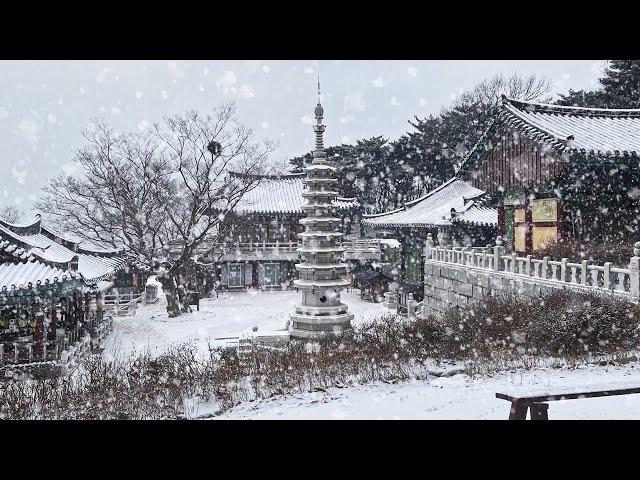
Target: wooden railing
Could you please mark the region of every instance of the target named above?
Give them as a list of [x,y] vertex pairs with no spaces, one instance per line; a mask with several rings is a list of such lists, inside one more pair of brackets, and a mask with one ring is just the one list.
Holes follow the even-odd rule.
[[556,281],[583,287],[590,287],[628,294],[634,297],[640,297],[640,242],[635,243],[633,251],[634,256],[630,258],[629,267],[625,268],[614,267],[611,262],[607,262],[602,265],[597,265],[585,260],[579,263],[569,262],[566,257],[559,261],[551,260],[548,256],[538,260],[531,255],[519,256],[515,253],[509,255],[505,254],[502,238],[497,237],[495,246],[479,247],[436,247],[430,234],[426,243],[425,254],[425,259],[439,262],[450,263],[532,277],[544,280]]
[[268,252],[295,252],[298,247],[298,242],[236,242],[223,244],[218,251],[218,253],[229,254],[261,251]]

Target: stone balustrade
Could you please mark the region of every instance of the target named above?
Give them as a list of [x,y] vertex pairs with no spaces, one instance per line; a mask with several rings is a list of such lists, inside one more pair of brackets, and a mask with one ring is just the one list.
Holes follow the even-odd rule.
[[424,257],[425,297],[423,303],[423,314],[440,312],[450,306],[465,306],[489,294],[499,291],[511,292],[531,297],[537,297],[554,289],[570,289],[580,291],[591,291],[608,292],[638,301],[640,297],[640,242],[635,243],[628,268],[615,268],[611,262],[597,265],[585,260],[578,263],[570,262],[565,258],[559,261],[552,260],[548,257],[535,258],[531,255],[506,254],[502,238],[497,236],[495,246],[477,247],[437,247],[430,234],[426,242]]

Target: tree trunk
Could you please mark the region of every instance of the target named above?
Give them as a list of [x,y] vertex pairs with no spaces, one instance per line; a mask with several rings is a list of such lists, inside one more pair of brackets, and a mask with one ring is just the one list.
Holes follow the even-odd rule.
[[177,291],[177,282],[173,276],[167,276],[159,278],[159,280],[162,285],[163,290],[166,296],[167,302],[167,312],[169,317],[171,318],[179,316],[181,313],[180,303]]

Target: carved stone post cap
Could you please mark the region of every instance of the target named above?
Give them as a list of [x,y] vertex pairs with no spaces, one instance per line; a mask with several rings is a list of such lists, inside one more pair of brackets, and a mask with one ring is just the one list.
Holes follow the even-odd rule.
[[496,239],[496,246],[503,246],[504,244],[502,236],[497,236]]
[[634,249],[633,250],[634,256],[640,256],[640,242],[636,242],[634,245]]
[[[431,232],[430,231],[427,235],[427,240],[433,240],[433,236]],[[640,242],[639,243],[640,245]]]

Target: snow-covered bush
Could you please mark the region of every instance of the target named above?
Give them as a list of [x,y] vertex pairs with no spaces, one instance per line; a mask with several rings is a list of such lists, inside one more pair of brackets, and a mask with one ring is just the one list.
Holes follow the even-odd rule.
[[472,310],[462,311],[451,309],[442,316],[409,321],[390,315],[356,326],[352,335],[322,338],[310,350],[303,342],[293,342],[285,349],[254,349],[240,354],[235,350],[211,349],[209,358],[201,359],[190,345],[175,346],[160,356],[144,354],[125,361],[108,361],[99,356],[91,356],[83,360],[73,373],[49,375],[38,374],[29,379],[12,379],[0,382],[0,418],[23,419],[152,419],[185,418],[188,406],[196,399],[214,403],[220,412],[241,402],[283,394],[299,393],[357,382],[388,381],[427,377],[434,362],[456,360],[464,362],[469,371],[490,371],[508,367],[515,362],[531,366],[530,359],[554,357],[575,362],[601,355],[626,355],[640,345],[640,306],[612,296],[558,292],[536,301],[529,301],[511,296],[487,298]]

